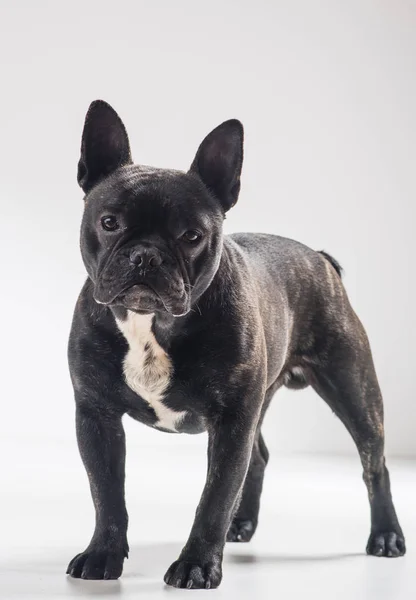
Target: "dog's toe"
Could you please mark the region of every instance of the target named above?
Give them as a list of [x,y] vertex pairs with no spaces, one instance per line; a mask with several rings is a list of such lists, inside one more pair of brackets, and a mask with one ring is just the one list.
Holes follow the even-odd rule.
[[165,575],[164,580],[166,584],[177,588],[198,589],[208,589],[218,587],[222,579],[221,562],[216,560],[206,563],[202,562],[198,565],[195,561],[177,560],[171,566]]
[[394,532],[375,532],[370,535],[367,546],[367,554],[379,557],[396,557],[403,556],[406,551],[405,540],[402,534]]
[[228,532],[227,537],[227,542],[246,542],[250,541],[255,531],[255,526],[252,520],[235,518],[232,523]]
[[69,564],[66,573],[75,578],[90,579],[117,579],[121,576],[123,568],[124,556],[124,552],[114,552],[94,550],[88,550],[75,556]]

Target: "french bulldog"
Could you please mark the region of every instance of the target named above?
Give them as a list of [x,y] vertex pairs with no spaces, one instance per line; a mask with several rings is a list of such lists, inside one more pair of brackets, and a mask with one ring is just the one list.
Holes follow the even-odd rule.
[[223,122],[203,140],[187,173],[133,164],[128,137],[122,121],[108,104],[99,99],[91,104],[85,119],[77,179],[86,197],[81,229],[81,252],[88,276],[76,305],[69,342],[69,363],[76,403],[76,430],[80,453],[87,472],[96,514],[95,529],[88,547],[71,561],[66,572],[73,577],[87,579],[119,579],[128,550],[127,532],[128,516],[125,503],[125,437],[121,418],[126,415],[160,431],[192,434],[208,432],[208,468],[206,482],[189,537],[178,559],[166,571],[164,583],[180,588],[215,588],[221,583],[224,542],[248,542],[257,528],[263,478],[269,455],[260,428],[273,395],[282,386],[295,389],[311,386],[338,416],[352,436],[360,455],[371,508],[371,530],[366,553],[377,556],[396,557],[405,554],[405,541],[392,500],[384,453],[383,404],[366,332],[350,304],[342,282],[340,264],[328,254],[311,249],[295,241],[268,234],[242,233],[224,236],[223,219],[238,199],[243,158],[243,127],[237,119]]

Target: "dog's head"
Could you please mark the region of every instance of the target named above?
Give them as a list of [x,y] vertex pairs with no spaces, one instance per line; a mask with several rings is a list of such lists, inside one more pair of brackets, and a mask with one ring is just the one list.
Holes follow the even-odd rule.
[[94,297],[97,302],[109,305],[120,305],[140,313],[166,311],[175,317],[186,314],[196,299],[207,289],[219,265],[222,249],[222,227],[225,213],[237,202],[243,156],[243,128],[238,120],[227,121],[212,131],[203,141],[188,172],[161,169],[133,164],[126,129],[116,113],[105,101],[95,101],[90,106],[85,121],[78,172],[78,181],[85,193],[85,207],[81,230],[81,252],[88,273],[94,284]]

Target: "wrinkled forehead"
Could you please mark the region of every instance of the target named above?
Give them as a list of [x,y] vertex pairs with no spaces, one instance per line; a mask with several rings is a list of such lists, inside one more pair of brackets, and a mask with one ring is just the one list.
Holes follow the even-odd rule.
[[118,170],[114,177],[120,187],[124,187],[127,190],[143,187],[151,185],[172,184],[184,182],[189,179],[184,171],[169,169],[165,169],[143,165],[130,165]]
[[208,225],[207,221],[212,219],[222,221],[222,214],[217,202],[210,195],[203,184],[194,176],[178,170],[164,169],[140,165],[130,165],[122,168],[96,186],[87,197],[87,208],[96,214],[106,212],[121,212],[128,217],[146,219],[191,219],[197,217]]
[[114,173],[95,186],[86,199],[89,202],[98,204],[108,202],[122,205],[135,198],[141,195],[146,195],[161,196],[179,187],[189,187],[189,179],[184,172],[180,171],[164,169],[140,165],[130,165],[119,169]]

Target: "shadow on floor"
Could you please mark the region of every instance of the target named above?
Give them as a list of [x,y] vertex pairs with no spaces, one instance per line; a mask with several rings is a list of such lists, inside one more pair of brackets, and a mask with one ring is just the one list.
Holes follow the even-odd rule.
[[[172,588],[164,587],[163,576],[168,567],[178,556],[182,546],[178,543],[158,543],[154,544],[140,544],[132,546],[130,550],[130,559],[125,562],[124,571],[121,579],[117,581],[85,581],[65,575],[67,564],[71,557],[67,550],[51,550],[41,556],[30,557],[22,553],[21,557],[15,556],[8,561],[0,562],[0,572],[2,581],[7,583],[8,598],[25,598],[25,593],[35,585],[42,599],[55,598],[64,596],[73,597],[114,597],[121,596],[146,593],[147,597],[162,591],[170,592]],[[339,561],[364,556],[361,554],[353,554],[287,555],[283,554],[273,555],[256,554],[248,552],[238,553],[228,545],[224,563],[238,569],[238,565],[254,564],[259,565],[264,564],[295,563],[321,561]]]
[[252,563],[259,564],[272,564],[287,563],[310,562],[340,561],[365,556],[365,553],[346,553],[330,554],[308,555],[288,555],[280,554],[276,555],[252,554],[251,553],[239,554],[228,553],[225,558],[225,561],[229,563],[244,564],[248,564]]

